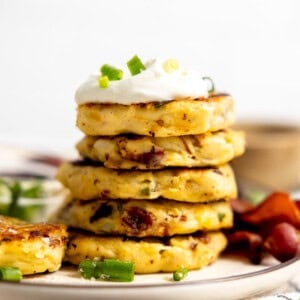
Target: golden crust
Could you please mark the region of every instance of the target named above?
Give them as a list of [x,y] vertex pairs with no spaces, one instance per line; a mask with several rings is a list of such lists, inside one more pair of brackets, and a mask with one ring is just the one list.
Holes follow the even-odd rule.
[[160,199],[156,201],[136,200],[124,201],[102,200],[86,201],[74,200],[66,203],[64,207],[57,213],[56,220],[64,223],[69,226],[91,231],[97,234],[123,235],[139,237],[154,236],[162,237],[171,236],[177,234],[186,234],[201,230],[201,231],[218,230],[218,229],[231,227],[233,223],[233,217],[230,203],[224,201],[207,204],[177,202]]
[[115,169],[160,169],[166,167],[200,167],[215,166],[226,163],[234,158],[244,153],[245,149],[245,140],[244,133],[240,131],[227,130],[212,133],[208,133],[200,135],[171,137],[167,137],[163,138],[139,136],[130,137],[126,136],[106,137],[101,137],[85,136],[77,145],[77,149],[82,157],[97,161],[103,162],[105,167]]
[[203,233],[198,233],[188,236],[177,236],[162,240],[158,239],[133,239],[118,237],[104,237],[86,233],[70,232],[70,239],[66,254],[65,260],[73,264],[77,265],[83,260],[87,258],[94,259],[94,258],[105,259],[109,258],[132,262],[135,264],[135,273],[144,273],[172,272],[184,267],[190,270],[201,268],[214,262],[227,245],[227,240],[223,233],[219,232]]
[[193,168],[166,169],[154,171],[127,171],[113,170],[104,167],[66,163],[59,168],[57,175],[58,180],[70,190],[74,198],[85,200],[100,198],[115,199],[156,199],[160,197],[177,201],[192,202],[205,202],[231,198],[236,197],[237,191],[236,184],[233,171],[229,165],[224,165],[212,168],[203,169]]
[[234,109],[234,102],[231,96],[227,95],[214,95],[207,98],[193,99],[188,98],[186,99],[173,100],[168,102],[153,102],[128,105],[101,103],[91,103],[79,105],[77,115],[77,126],[87,135],[109,136],[129,133],[140,135],[162,137],[201,134],[210,131],[215,131],[226,128],[233,124],[235,118]]
[[53,272],[59,269],[61,265],[65,250],[67,235],[66,226],[61,224],[47,224],[43,223],[37,224],[28,224],[17,219],[1,216],[0,217],[0,266],[14,266],[19,267],[23,275],[45,272],[46,271]]

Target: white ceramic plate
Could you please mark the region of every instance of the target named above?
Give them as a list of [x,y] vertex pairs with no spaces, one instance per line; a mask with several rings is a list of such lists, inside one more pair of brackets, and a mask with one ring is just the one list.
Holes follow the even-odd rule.
[[251,297],[278,288],[294,276],[300,271],[300,259],[294,259],[287,262],[279,264],[270,258],[265,260],[262,265],[252,265],[246,260],[231,256],[223,256],[215,263],[201,270],[190,272],[185,280],[181,282],[173,282],[170,274],[140,275],[136,275],[134,281],[130,283],[118,283],[98,281],[91,281],[82,279],[73,267],[66,267],[55,273],[35,276],[24,279],[21,283],[12,283],[0,282],[0,299],[27,300],[81,300],[85,299],[92,300],[122,300],[126,299],[131,300],[146,300],[155,299],[164,300],[177,299],[190,300],[194,299],[217,300],[229,300]]

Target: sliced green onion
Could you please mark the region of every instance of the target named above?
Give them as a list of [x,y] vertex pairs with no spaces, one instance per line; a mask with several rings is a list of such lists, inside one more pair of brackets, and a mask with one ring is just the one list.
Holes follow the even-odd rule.
[[176,281],[180,281],[184,279],[187,275],[188,274],[188,270],[185,268],[181,268],[179,269],[174,272],[173,273],[173,280]]
[[91,259],[87,259],[83,261],[79,264],[79,271],[81,274],[83,278],[88,279],[94,278],[96,279],[95,275],[96,261],[90,260]]
[[171,59],[166,60],[163,64],[163,69],[164,69],[166,73],[171,73],[179,69],[180,67],[179,62],[175,59],[169,58]]
[[0,280],[5,281],[20,281],[22,278],[22,274],[19,268],[15,267],[0,267]]
[[136,55],[132,57],[127,63],[128,68],[130,72],[133,76],[138,74],[142,71],[146,69],[146,67],[145,66],[137,55]]
[[100,69],[102,76],[107,76],[109,80],[113,81],[114,80],[118,80],[122,79],[123,75],[123,71],[107,64],[104,64]]
[[117,260],[111,259],[107,259],[100,263],[102,264],[97,264],[96,271],[97,273],[101,274],[100,278],[107,280],[114,281],[123,281],[128,282],[133,281],[134,277],[134,264],[130,262],[124,262]]
[[202,77],[203,80],[208,81],[209,86],[208,93],[210,94],[214,92],[215,90],[215,88],[213,80],[209,77]]
[[113,259],[106,259],[103,261],[91,260],[87,259],[87,260],[81,262],[79,266],[79,270],[82,276],[87,279],[91,279],[92,278],[105,280],[110,281],[131,282],[134,278],[134,264],[130,262],[125,262]]
[[109,86],[109,78],[106,76],[101,76],[98,80],[99,87],[102,88],[108,88]]

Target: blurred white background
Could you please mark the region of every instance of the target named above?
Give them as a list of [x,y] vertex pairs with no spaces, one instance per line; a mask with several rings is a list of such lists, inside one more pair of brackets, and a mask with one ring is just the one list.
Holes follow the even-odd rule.
[[75,142],[83,135],[75,128],[76,106],[74,100],[74,93],[79,84],[104,63],[123,65],[132,55],[137,54],[143,59],[154,57],[176,57],[184,66],[196,68],[213,78],[218,89],[232,94],[235,98],[239,120],[252,118],[270,120],[280,120],[292,122],[300,122],[300,0],[290,0],[147,0],[0,0],[0,142],[23,143],[30,145],[42,144],[53,150],[72,149]]

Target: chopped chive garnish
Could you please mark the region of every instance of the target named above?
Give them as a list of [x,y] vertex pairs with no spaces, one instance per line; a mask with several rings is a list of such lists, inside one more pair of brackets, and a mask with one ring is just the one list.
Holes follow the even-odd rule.
[[83,278],[88,279],[94,278],[97,279],[97,278],[95,275],[96,261],[90,260],[91,259],[87,259],[83,261],[79,264],[79,271],[81,274]]
[[114,81],[114,80],[118,80],[122,79],[123,75],[123,71],[107,64],[104,64],[100,69],[102,76],[107,76],[109,80]]
[[5,281],[20,281],[22,278],[22,274],[19,268],[15,267],[0,267],[0,280]]
[[202,79],[208,82],[209,90],[208,88],[208,93],[210,94],[214,92],[215,90],[215,88],[213,80],[209,77],[202,77]]
[[113,259],[105,259],[104,261],[92,260],[88,259],[83,261],[79,265],[79,271],[84,279],[100,279],[109,281],[113,281],[128,282],[133,281],[134,277],[134,264],[130,262],[125,262]]
[[179,269],[174,272],[173,273],[173,280],[176,281],[180,281],[184,279],[187,275],[188,274],[188,270],[185,268],[181,268]]
[[133,281],[134,275],[134,264],[130,262],[124,262],[117,260],[111,259],[107,259],[102,262],[102,264],[97,264],[96,271],[101,273],[102,274],[101,279],[104,275],[104,279],[112,281],[123,281],[127,282]]
[[109,78],[106,76],[101,76],[98,80],[99,87],[102,88],[108,88],[109,86]]
[[137,55],[136,55],[132,57],[127,63],[128,68],[130,72],[133,76],[138,74],[142,71],[146,69],[146,68],[140,59]]

